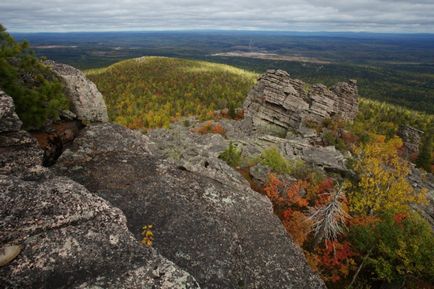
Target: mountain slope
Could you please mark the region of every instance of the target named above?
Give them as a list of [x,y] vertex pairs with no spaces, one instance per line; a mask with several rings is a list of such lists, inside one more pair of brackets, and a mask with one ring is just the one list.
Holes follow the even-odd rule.
[[206,62],[162,57],[143,57],[120,62],[106,68],[87,71],[87,76],[94,81],[106,99],[110,119],[118,123],[133,128],[148,128],[168,126],[172,119],[182,116],[195,115],[202,119],[208,118],[209,113],[217,109],[239,107],[250,89],[254,85],[257,74],[225,65]]

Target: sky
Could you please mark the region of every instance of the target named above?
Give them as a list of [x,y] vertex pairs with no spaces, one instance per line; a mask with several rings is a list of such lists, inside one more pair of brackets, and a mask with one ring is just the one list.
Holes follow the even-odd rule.
[[192,0],[119,0],[114,1],[102,0],[0,0],[0,21],[10,32],[57,32],[80,31],[126,31],[149,30],[179,30],[202,29],[312,31],[402,32],[413,32],[434,33],[434,0],[268,0],[220,0],[216,1]]

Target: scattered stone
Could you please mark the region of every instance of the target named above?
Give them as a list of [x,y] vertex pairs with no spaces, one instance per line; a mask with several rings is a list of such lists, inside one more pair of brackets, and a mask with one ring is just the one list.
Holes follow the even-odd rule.
[[9,263],[16,258],[21,251],[21,246],[17,245],[6,245],[1,248],[0,249],[0,267],[7,265]]
[[260,183],[263,184],[267,183],[269,174],[271,173],[271,169],[270,168],[259,163],[251,167],[249,171],[251,177]]

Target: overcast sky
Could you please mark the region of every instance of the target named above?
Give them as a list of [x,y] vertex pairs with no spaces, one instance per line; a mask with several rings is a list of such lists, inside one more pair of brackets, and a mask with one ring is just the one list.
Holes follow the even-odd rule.
[[434,0],[290,0],[172,0],[67,0],[0,0],[0,22],[13,32],[26,31],[99,31],[138,30],[206,29],[239,29],[262,30],[312,31],[360,31],[383,32],[427,32],[434,33]]

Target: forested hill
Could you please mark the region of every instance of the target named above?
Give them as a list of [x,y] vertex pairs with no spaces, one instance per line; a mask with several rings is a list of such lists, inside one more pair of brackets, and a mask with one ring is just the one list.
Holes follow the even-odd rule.
[[256,74],[230,66],[205,62],[163,57],[143,57],[120,62],[106,68],[87,71],[87,76],[97,84],[98,88],[106,98],[110,118],[114,121],[132,128],[167,127],[171,121],[181,116],[187,116],[194,115],[203,119],[208,117],[210,112],[218,109],[239,107],[257,78]]

